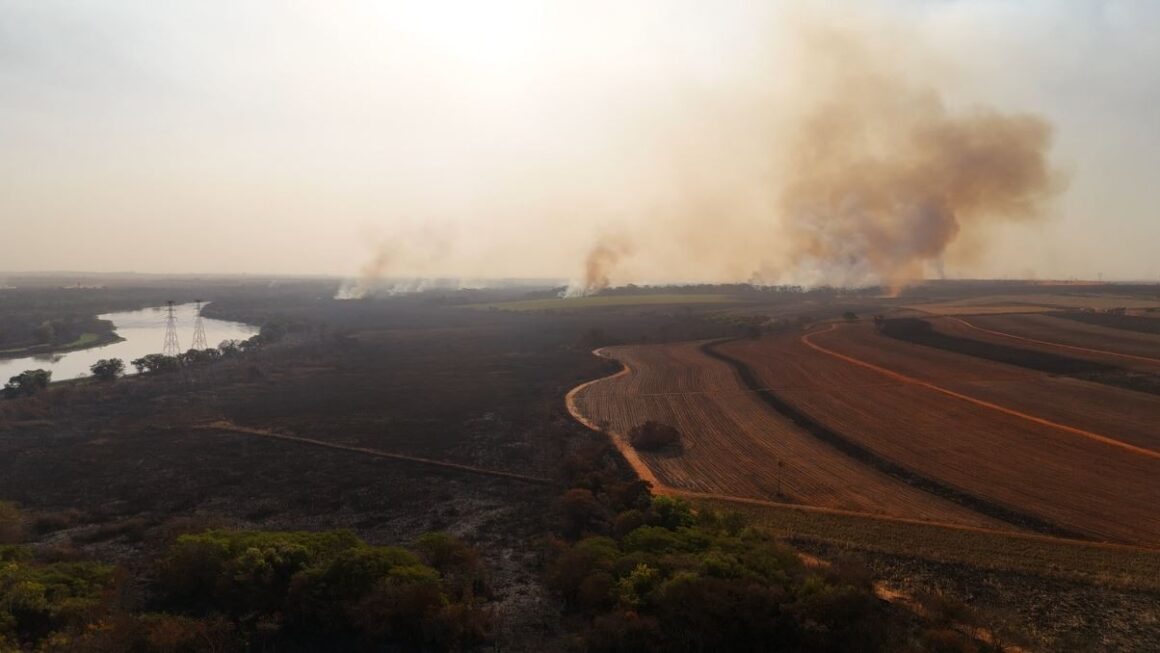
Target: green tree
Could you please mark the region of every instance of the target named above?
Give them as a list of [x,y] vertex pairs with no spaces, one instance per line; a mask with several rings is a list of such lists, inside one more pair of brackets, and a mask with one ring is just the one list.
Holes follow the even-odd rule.
[[123,360],[118,358],[113,358],[109,359],[100,359],[90,367],[93,376],[102,381],[113,381],[124,373],[125,366]]
[[3,389],[3,393],[6,398],[14,398],[22,396],[30,396],[47,387],[51,380],[51,371],[37,369],[35,370],[27,370],[18,375],[11,377]]
[[168,356],[161,354],[150,354],[141,358],[135,359],[130,363],[137,369],[138,373],[153,373],[177,371],[180,367],[180,360],[174,356]]
[[242,350],[241,341],[235,339],[231,340],[224,340],[219,344],[218,349],[223,357],[228,358],[232,358],[241,354]]

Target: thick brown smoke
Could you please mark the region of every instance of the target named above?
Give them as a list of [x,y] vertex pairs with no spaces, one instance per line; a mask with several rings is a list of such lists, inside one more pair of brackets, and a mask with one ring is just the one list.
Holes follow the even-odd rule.
[[620,67],[608,68],[562,99],[586,106],[585,111],[534,111],[545,123],[511,125],[511,149],[468,151],[455,160],[466,176],[438,178],[437,195],[417,195],[408,213],[441,217],[458,226],[455,239],[421,225],[394,229],[348,294],[363,295],[384,276],[404,278],[568,275],[574,280],[564,295],[584,295],[621,283],[714,282],[855,286],[881,284],[896,289],[927,274],[969,274],[974,263],[995,265],[988,247],[1006,222],[1034,223],[1047,215],[1048,202],[1063,185],[1048,158],[1054,130],[1043,117],[977,104],[966,85],[910,25],[821,8],[816,15],[787,14],[753,31],[763,33],[757,52],[737,51],[729,62],[661,58],[648,67],[648,87],[615,81]]
[[839,40],[827,39],[818,45],[834,64],[828,84],[829,94],[808,111],[791,146],[791,164],[779,197],[791,268],[821,268],[821,277],[841,283],[881,282],[896,289],[907,281],[922,278],[927,263],[939,268],[946,249],[961,233],[976,231],[990,222],[1028,220],[1041,217],[1044,204],[1060,186],[1047,158],[1052,135],[1051,126],[1040,116],[1002,113],[984,106],[952,114],[934,88],[907,83],[900,74],[872,66],[873,58],[848,34]]
[[[902,38],[895,42],[869,29],[835,29],[807,19],[792,32],[797,45],[794,92],[775,100],[756,92],[756,107],[711,118],[736,124],[706,123],[689,127],[740,135],[733,146],[755,144],[768,151],[767,160],[745,156],[742,149],[717,158],[691,161],[683,190],[691,194],[640,222],[636,238],[613,256],[601,240],[586,257],[586,289],[597,290],[608,284],[608,268],[627,264],[629,254],[646,259],[664,242],[680,243],[679,255],[667,257],[661,275],[679,273],[681,264],[711,273],[718,280],[849,285],[883,284],[894,290],[931,272],[941,277],[949,251],[961,265],[985,249],[991,226],[1007,222],[1028,222],[1044,218],[1047,203],[1064,185],[1048,158],[1054,130],[1043,117],[977,105],[954,109],[944,100],[941,88],[952,84],[924,62],[927,55],[921,44]],[[761,120],[764,113],[783,116],[775,128]],[[768,164],[779,173],[762,175],[753,172]],[[746,197],[769,197],[768,202],[743,202]]]
[[584,279],[580,285],[573,284],[565,292],[565,296],[579,296],[596,293],[609,287],[613,283],[612,275],[621,258],[631,253],[631,247],[628,240],[622,237],[605,236],[600,238],[586,256]]

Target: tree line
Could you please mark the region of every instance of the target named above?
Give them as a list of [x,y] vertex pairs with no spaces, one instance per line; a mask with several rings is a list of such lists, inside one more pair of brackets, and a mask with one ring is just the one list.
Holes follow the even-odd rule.
[[0,501],[0,651],[115,653],[171,653],[309,650],[461,650],[488,640],[493,628],[489,577],[475,548],[444,532],[428,533],[408,547],[370,545],[349,531],[295,532],[262,532],[242,530],[211,530],[178,536],[157,559],[121,569],[85,559],[58,559],[21,544],[21,515],[14,505]]
[[[244,340],[225,340],[218,347],[201,350],[193,349],[177,355],[151,354],[129,361],[138,374],[154,374],[175,372],[184,368],[211,363],[221,360],[237,358],[260,347],[282,340],[287,333],[287,328],[279,323],[270,323],[262,326],[258,334]],[[35,369],[25,371],[9,378],[2,390],[3,397],[9,399],[31,396],[48,387],[53,373],[49,370]],[[100,381],[111,382],[124,375],[126,368],[125,361],[120,358],[99,359],[89,367],[92,377]]]

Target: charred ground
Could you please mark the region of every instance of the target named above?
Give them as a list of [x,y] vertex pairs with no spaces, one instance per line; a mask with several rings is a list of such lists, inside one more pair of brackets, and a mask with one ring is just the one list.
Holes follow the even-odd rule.
[[[579,311],[478,309],[479,305],[539,298],[524,291],[449,292],[365,301],[334,301],[332,282],[313,280],[187,281],[175,286],[150,283],[88,290],[83,305],[66,303],[53,309],[88,314],[156,305],[182,292],[214,300],[206,315],[280,327],[287,337],[242,357],[176,374],[121,379],[113,383],[69,382],[31,398],[0,403],[0,498],[21,504],[27,541],[51,559],[89,558],[124,565],[133,577],[127,601],[148,595],[150,566],[177,535],[213,527],[315,531],[347,527],[373,545],[413,543],[423,532],[447,530],[478,548],[493,576],[498,614],[496,641],[509,648],[542,650],[564,646],[561,605],[543,583],[543,535],[557,528],[558,497],[567,487],[571,456],[603,439],[575,423],[564,410],[563,395],[577,384],[615,372],[617,365],[590,354],[595,346],[744,337],[852,313],[861,316],[901,307],[907,301],[952,299],[980,292],[971,285],[918,290],[915,297],[885,301],[870,291],[854,294],[794,289],[752,294],[725,289],[734,299],[708,304],[594,305]],[[549,486],[249,435],[246,429],[547,479]],[[899,577],[898,550],[883,552],[840,534],[834,539],[870,558],[885,577]],[[970,595],[972,574],[993,574],[959,558],[944,589],[961,598]],[[921,576],[949,577],[937,563],[922,569]],[[1126,602],[1154,600],[1154,594],[1128,591]],[[621,463],[614,473],[628,481],[632,473]],[[1040,576],[1030,573],[1018,583],[1035,584]],[[827,541],[824,529],[807,540]]]

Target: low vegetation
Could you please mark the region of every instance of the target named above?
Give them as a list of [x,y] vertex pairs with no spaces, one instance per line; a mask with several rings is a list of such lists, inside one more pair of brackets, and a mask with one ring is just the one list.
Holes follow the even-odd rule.
[[681,449],[681,435],[677,428],[651,420],[649,420],[630,429],[628,433],[629,442],[638,450],[651,451]]
[[168,611],[192,617],[225,617],[249,642],[282,640],[378,643],[403,643],[415,648],[448,649],[461,644],[482,641],[487,635],[490,618],[483,605],[488,595],[484,574],[472,549],[446,534],[430,534],[421,538],[414,549],[370,546],[348,531],[290,532],[213,531],[179,538],[157,567],[159,602]]
[[113,358],[109,359],[101,359],[90,366],[90,371],[95,378],[102,381],[110,381],[114,380],[123,374],[125,368],[123,360],[118,358]]
[[95,316],[75,315],[54,315],[50,311],[24,314],[14,311],[0,317],[0,356],[21,356],[45,352],[82,348],[117,339],[111,322],[99,319]]
[[0,546],[0,651],[32,650],[38,647],[42,650],[67,650],[65,632],[82,632],[105,609],[108,593],[114,581],[113,567],[89,562],[43,562],[34,560],[29,550],[14,546]]
[[[180,536],[152,567],[149,593],[139,607],[125,598],[127,575],[112,566],[76,559],[60,561],[37,557],[30,548],[0,544],[0,650],[138,652],[285,650],[289,644],[325,646],[326,650],[353,650],[384,646],[418,650],[448,650],[487,641],[492,627],[489,582],[475,550],[445,533],[427,533],[411,548],[370,546],[349,531],[267,532],[219,530]],[[20,518],[11,504],[0,504],[0,537],[10,541],[20,536],[10,525]]]
[[562,599],[583,651],[725,651],[729,650],[810,651],[986,651],[986,646],[952,627],[950,620],[922,617],[877,598],[869,572],[855,564],[806,565],[794,550],[777,542],[770,532],[751,524],[739,513],[722,513],[705,508],[694,511],[688,503],[680,499],[651,495],[645,486],[614,480],[598,449],[588,455],[588,465],[572,463],[570,470],[575,484],[560,501],[563,539],[551,541],[545,573],[548,586]]
[[31,396],[46,388],[51,380],[52,372],[41,369],[27,370],[18,375],[11,377],[4,386],[2,391],[5,398],[11,399]]

